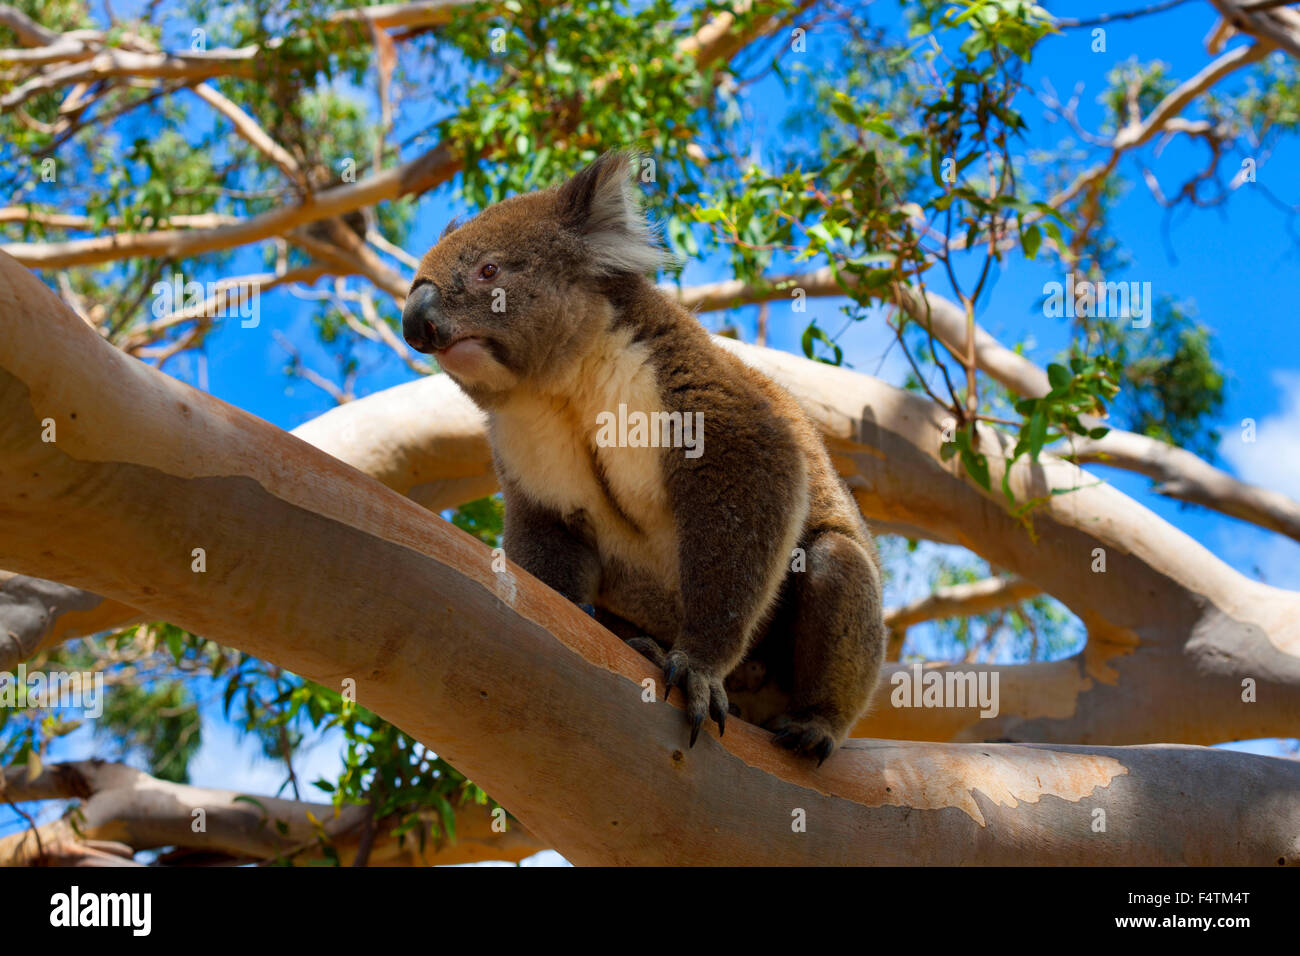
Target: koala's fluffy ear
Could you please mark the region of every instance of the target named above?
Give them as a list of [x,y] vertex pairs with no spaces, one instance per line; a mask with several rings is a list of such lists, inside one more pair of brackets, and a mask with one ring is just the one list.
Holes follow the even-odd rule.
[[594,271],[601,274],[633,273],[643,274],[655,271],[664,263],[665,257],[640,206],[640,195],[631,178],[636,158],[634,154],[619,151],[606,153],[558,189],[558,213],[564,226],[581,235],[589,251]]

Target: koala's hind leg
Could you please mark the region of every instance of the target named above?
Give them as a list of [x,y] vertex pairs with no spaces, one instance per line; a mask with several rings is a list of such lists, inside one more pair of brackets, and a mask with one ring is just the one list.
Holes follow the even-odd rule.
[[776,744],[823,760],[842,742],[854,722],[864,712],[875,689],[885,653],[885,635],[878,564],[867,548],[847,535],[828,530],[815,537],[806,548],[806,571],[791,573],[795,604],[792,627],[793,677],[789,712],[767,724],[776,734]]

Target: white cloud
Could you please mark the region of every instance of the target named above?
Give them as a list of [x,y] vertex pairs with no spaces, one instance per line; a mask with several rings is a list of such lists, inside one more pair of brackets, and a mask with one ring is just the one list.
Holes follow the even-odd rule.
[[1243,430],[1237,422],[1228,427],[1220,443],[1219,452],[1232,466],[1242,480],[1284,493],[1293,498],[1300,499],[1300,371],[1279,370],[1272,373],[1273,384],[1281,393],[1281,407],[1276,413],[1256,419],[1255,440],[1251,442],[1243,440]]

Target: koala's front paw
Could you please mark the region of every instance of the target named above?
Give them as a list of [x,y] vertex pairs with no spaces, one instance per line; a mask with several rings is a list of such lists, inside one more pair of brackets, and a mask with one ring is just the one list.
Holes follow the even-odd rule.
[[783,715],[767,723],[767,728],[775,732],[774,743],[799,754],[817,757],[819,767],[835,749],[837,736],[834,730],[827,721],[820,717],[814,716],[798,719]]
[[627,645],[648,659],[661,669],[665,669],[667,654],[661,645],[652,638],[644,636],[637,636],[625,639]]
[[723,678],[691,660],[684,651],[674,650],[667,655],[663,668],[665,685],[664,700],[667,701],[673,686],[680,687],[686,699],[686,715],[691,724],[690,746],[694,747],[706,715],[714,719],[718,726],[720,736],[724,733],[726,717],[729,711],[727,698],[723,683]]

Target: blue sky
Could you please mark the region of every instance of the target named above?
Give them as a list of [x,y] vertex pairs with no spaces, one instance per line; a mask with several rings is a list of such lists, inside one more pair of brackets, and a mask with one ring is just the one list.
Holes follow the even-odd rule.
[[[1151,282],[1154,293],[1194,302],[1200,320],[1212,329],[1229,379],[1226,405],[1218,418],[1223,464],[1245,479],[1300,497],[1300,407],[1300,364],[1287,347],[1299,341],[1289,287],[1299,275],[1300,249],[1289,237],[1287,216],[1247,183],[1220,209],[1178,211],[1164,227],[1167,214],[1138,182],[1117,205],[1111,221],[1132,263],[1119,278]],[[319,372],[332,369],[328,359],[312,343],[307,305],[278,290],[263,297],[261,327],[251,331],[228,326],[209,342],[208,387],[215,395],[288,429],[328,409],[332,400],[315,386],[282,375],[288,356],[268,335],[279,327]],[[1201,41],[1215,21],[1208,4],[1190,4],[1153,17],[1107,25],[1107,52],[1094,54],[1087,30],[1045,39],[1026,79],[1037,89],[1045,78],[1064,96],[1081,82],[1080,121],[1099,130],[1102,112],[1095,102],[1109,69],[1131,58],[1164,60],[1175,77],[1188,77],[1209,60]],[[1105,477],[1242,570],[1281,586],[1300,587],[1300,545],[1204,510],[1189,508],[1147,492],[1147,479],[1107,468]],[[1030,356],[1042,363],[1054,358],[1067,340],[1064,322],[1044,318],[1037,305],[1045,282],[1062,279],[1060,267],[1043,256],[1037,263],[1011,258],[980,306],[980,323],[1006,343],[1027,342]],[[891,336],[880,322],[853,325],[840,340],[850,365],[898,383],[904,368],[896,350],[884,359]],[[1201,167],[1204,148],[1180,136],[1154,161],[1148,149],[1140,155],[1169,190]],[[423,198],[408,249],[419,256],[459,207],[446,189]],[[1258,179],[1286,202],[1300,202],[1292,171],[1300,167],[1300,146],[1285,141],[1258,172]],[[1078,140],[1064,122],[1048,123],[1044,110],[1031,104],[1022,110],[1031,128],[1027,147],[1055,148]],[[756,87],[749,107],[755,128],[777,136],[774,104],[785,98],[773,79]],[[411,377],[399,362],[384,359],[381,368],[361,381],[362,393],[381,389]],[[797,352],[802,323],[782,320],[775,308],[769,344]],[[717,255],[689,265],[682,279],[687,284],[727,277],[725,262]],[[807,314],[828,330],[841,329],[840,300],[812,300]],[[812,36],[807,57],[835,58],[835,37]],[[1061,16],[1095,15],[1093,4],[1052,5]],[[1254,446],[1242,444],[1240,422],[1247,417],[1260,423]],[[172,373],[195,382],[196,369],[178,363]],[[1120,168],[1137,182],[1137,161],[1126,158]],[[752,331],[752,310],[739,310],[734,317]],[[260,268],[249,255],[231,271]],[[411,129],[427,123],[428,117],[410,117]]]
[[[1220,464],[1242,478],[1300,498],[1300,359],[1295,356],[1297,245],[1289,236],[1287,216],[1246,183],[1223,209],[1181,211],[1169,220],[1141,183],[1132,157],[1120,166],[1136,185],[1116,206],[1111,222],[1132,263],[1119,278],[1150,282],[1154,292],[1194,301],[1200,320],[1213,329],[1224,367],[1230,372],[1226,404],[1216,424],[1222,434]],[[299,348],[306,362],[325,374],[333,367],[311,336],[310,304],[277,290],[262,297],[260,327],[246,330],[231,322],[208,340],[205,386],[215,395],[288,430],[330,408],[333,400],[315,386],[283,375],[288,356],[270,336],[277,329]],[[1209,3],[1190,3],[1161,15],[1106,25],[1106,52],[1093,53],[1089,31],[1078,30],[1044,40],[1026,78],[1035,89],[1048,79],[1063,97],[1081,83],[1080,121],[1098,131],[1101,113],[1095,102],[1108,70],[1129,58],[1164,60],[1173,76],[1185,79],[1209,61],[1202,41],[1217,19]],[[1300,588],[1300,544],[1212,512],[1182,506],[1149,492],[1146,478],[1106,469],[1105,478],[1192,536],[1241,572],[1283,587]],[[1044,318],[1038,304],[1045,281],[1061,280],[1059,265],[1010,258],[978,313],[982,325],[1008,345],[1025,340],[1031,357],[1043,364],[1053,358],[1066,342],[1064,322]],[[193,768],[194,782],[270,793],[281,783],[282,770],[258,756],[254,743],[242,742],[211,707],[204,746]],[[896,351],[886,354],[892,336],[879,321],[855,324],[840,341],[850,365],[899,384],[904,362]],[[1140,155],[1169,189],[1203,164],[1203,147],[1180,137],[1154,159],[1149,148]],[[839,301],[811,300],[807,314],[785,322],[774,307],[769,344],[796,352],[803,319],[820,317],[823,329],[840,329]],[[1300,146],[1284,142],[1257,174],[1285,203],[1300,203],[1295,171],[1300,168]],[[457,207],[446,189],[422,199],[408,251],[422,254]],[[777,135],[778,106],[785,98],[773,78],[753,88],[746,117],[764,137]],[[1021,109],[1031,128],[1026,147],[1054,149],[1078,140],[1064,122],[1048,123],[1043,109],[1027,102]],[[302,779],[335,775],[338,750],[327,739],[303,756]],[[362,395],[411,378],[399,362],[368,352],[382,363],[360,381]],[[729,277],[724,260],[717,256],[690,264],[683,279],[687,284]],[[838,37],[813,34],[806,57],[835,60]],[[1061,3],[1049,5],[1060,16],[1096,15],[1096,3]],[[395,139],[428,124],[436,115],[402,115]],[[197,385],[198,363],[188,359],[168,366],[172,374]],[[261,270],[254,252],[237,255],[227,275]],[[892,603],[914,597],[922,582],[912,575],[888,598]],[[1259,437],[1251,446],[1240,441],[1240,422],[1255,418]],[[87,736],[78,734],[67,743],[68,755],[89,753]],[[1119,10],[1143,5],[1137,0],[1112,0],[1104,9]],[[897,22],[891,4],[877,4],[882,23]],[[1249,747],[1274,754],[1278,746],[1262,741]],[[734,316],[752,332],[751,311]],[[444,116],[445,103],[427,107]]]

